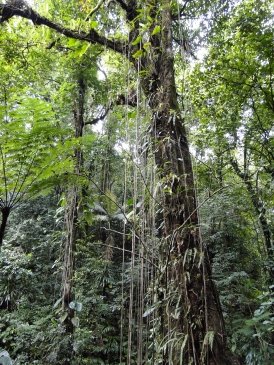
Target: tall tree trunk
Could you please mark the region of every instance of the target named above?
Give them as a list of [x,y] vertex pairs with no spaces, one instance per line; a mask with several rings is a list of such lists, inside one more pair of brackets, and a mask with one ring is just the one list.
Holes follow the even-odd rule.
[[[73,280],[75,265],[75,259],[76,241],[80,238],[79,223],[80,200],[81,196],[81,188],[76,180],[68,190],[66,195],[67,199],[67,205],[65,214],[66,234],[67,232],[64,253],[64,263],[62,283],[63,291],[62,298],[63,310],[67,313],[64,322],[65,331],[67,338],[64,350],[62,352],[62,365],[70,365],[73,357],[73,338],[75,323],[72,322],[75,315],[74,309],[70,307],[70,303],[74,300],[73,289]],[[75,132],[75,137],[79,138],[83,136],[84,120],[84,109],[85,87],[83,78],[81,76],[78,81],[78,96],[75,102],[74,114]],[[81,147],[76,147],[74,153],[74,161],[75,165],[74,169],[76,177],[80,176],[83,166],[83,153]]]
[[[157,51],[152,57],[143,58],[135,62],[135,67],[144,71],[145,77],[141,78],[141,84],[146,95],[153,115],[151,128],[155,159],[162,185],[163,195],[164,238],[165,244],[162,260],[166,264],[161,281],[162,288],[161,293],[162,334],[168,344],[164,349],[162,364],[170,364],[170,355],[174,365],[181,364],[181,356],[184,364],[192,364],[225,365],[238,364],[238,360],[227,350],[223,317],[217,294],[211,276],[210,265],[206,258],[207,256],[200,237],[194,181],[186,130],[178,107],[174,70],[174,59],[172,49],[172,20],[169,0],[162,0],[161,37],[151,36],[151,43]],[[177,349],[174,344],[176,339],[169,338],[172,332],[179,334],[181,338],[177,343]],[[147,70],[153,70],[149,75]]]
[[2,207],[1,209],[2,219],[0,229],[0,251],[2,246],[4,237],[6,230],[8,218],[10,214],[11,208],[9,207]]
[[255,211],[258,217],[261,227],[264,238],[267,254],[269,258],[273,258],[274,252],[274,248],[272,240],[271,230],[268,222],[266,216],[266,211],[261,200],[260,199],[258,194],[246,169],[245,168],[245,172],[242,172],[237,161],[232,159],[230,162],[235,172],[241,179],[246,187],[248,192]]

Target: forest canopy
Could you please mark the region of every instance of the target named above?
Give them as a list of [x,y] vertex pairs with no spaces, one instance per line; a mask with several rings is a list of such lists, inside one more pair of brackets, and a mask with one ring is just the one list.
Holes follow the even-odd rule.
[[272,0],[32,0],[8,0],[0,2],[0,322],[0,365],[36,365],[115,365],[272,365],[274,358],[274,260],[273,256],[274,102],[274,5]]

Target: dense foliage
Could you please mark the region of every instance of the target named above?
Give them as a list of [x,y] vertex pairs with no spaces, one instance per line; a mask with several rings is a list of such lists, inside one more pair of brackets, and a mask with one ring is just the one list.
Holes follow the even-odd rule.
[[[178,101],[190,141],[198,208],[178,227],[199,234],[204,250],[189,249],[178,259],[174,247],[167,249],[163,238],[166,233],[164,203],[174,194],[173,185],[187,176],[176,176],[169,161],[159,167],[159,152],[168,137],[156,141],[156,131],[151,123],[157,91],[151,60],[157,57],[158,37],[166,32],[157,20],[165,8],[165,2],[147,1],[130,15],[130,1],[33,1],[8,1],[0,6],[0,208],[2,214],[0,252],[0,364],[91,364],[174,364],[187,365],[189,333],[181,333],[174,324],[180,318],[183,303],[174,272],[180,259],[183,264],[209,262],[220,299],[220,312],[225,320],[229,351],[234,354],[239,364],[254,365],[272,365],[274,356],[274,332],[273,183],[274,49],[273,42],[274,8],[271,0],[215,1],[173,1],[169,2],[173,23],[176,86]],[[207,329],[201,344],[201,364],[213,364],[208,355],[216,343],[214,331]],[[198,210],[199,230],[185,224]],[[196,57],[202,46],[205,56],[199,62]],[[104,33],[111,41],[104,44],[99,35]],[[153,90],[149,99],[146,90]]]

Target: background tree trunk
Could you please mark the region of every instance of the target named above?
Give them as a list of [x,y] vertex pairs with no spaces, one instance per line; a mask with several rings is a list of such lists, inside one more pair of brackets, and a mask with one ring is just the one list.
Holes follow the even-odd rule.
[[[67,315],[64,322],[65,331],[67,338],[65,349],[64,348],[62,359],[62,364],[67,365],[71,364],[74,352],[73,347],[73,337],[75,326],[73,319],[75,316],[75,310],[70,307],[70,303],[74,300],[73,287],[73,279],[75,268],[75,252],[77,239],[79,239],[81,235],[79,228],[79,218],[81,191],[81,187],[78,186],[78,180],[71,185],[66,194],[67,205],[65,213],[66,234],[66,239],[64,251],[64,262],[62,282],[63,293],[62,298],[63,309]],[[78,82],[78,95],[75,104],[74,112],[75,138],[79,138],[83,136],[84,120],[84,109],[85,87],[84,81],[82,77],[79,77]],[[75,177],[80,176],[83,166],[83,153],[80,146],[75,148],[74,156],[75,168]]]
[[266,217],[266,211],[263,205],[263,203],[260,199],[259,195],[255,188],[251,178],[247,172],[242,172],[237,161],[232,159],[231,160],[231,165],[235,172],[240,178],[243,182],[248,192],[255,211],[258,217],[259,222],[261,226],[262,231],[264,238],[266,251],[269,258],[273,258],[273,246],[270,227]]
[[1,209],[2,219],[0,229],[0,251],[1,249],[6,229],[8,218],[10,214],[11,208],[9,207],[4,207],[2,208]]

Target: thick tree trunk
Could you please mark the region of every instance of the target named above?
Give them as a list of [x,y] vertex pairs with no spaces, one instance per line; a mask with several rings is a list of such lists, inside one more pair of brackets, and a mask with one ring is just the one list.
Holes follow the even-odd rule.
[[[161,180],[164,197],[163,207],[164,223],[164,236],[166,248],[163,253],[163,259],[166,263],[166,272],[161,284],[167,289],[163,303],[167,303],[173,291],[178,293],[176,295],[179,300],[170,306],[170,314],[163,319],[166,328],[176,307],[181,309],[177,320],[173,319],[170,331],[175,330],[179,333],[185,334],[181,341],[186,340],[184,359],[185,363],[219,365],[233,363],[231,358],[227,355],[224,326],[221,309],[214,285],[211,279],[210,265],[206,259],[207,255],[201,241],[199,230],[195,192],[190,154],[184,129],[180,117],[173,115],[168,111],[162,114],[156,113],[153,123],[155,127],[153,131],[155,158]],[[173,360],[174,364],[180,364],[178,352]],[[168,364],[169,360],[164,363]]]
[[1,208],[2,219],[0,229],[0,251],[2,246],[4,237],[6,230],[8,218],[10,214],[11,208],[9,207],[5,207]]
[[[151,58],[141,59],[141,71],[153,70],[149,75],[142,78],[141,83],[153,115],[151,126],[155,160],[162,185],[163,197],[163,208],[164,228],[163,237],[165,244],[162,260],[165,264],[165,269],[161,281],[161,305],[159,313],[162,317],[162,338],[166,340],[167,346],[163,346],[163,357],[162,364],[170,364],[170,358],[173,365],[180,364],[182,358],[184,364],[192,364],[225,365],[238,364],[238,360],[227,350],[222,313],[215,287],[211,277],[210,265],[206,258],[207,256],[200,237],[195,190],[191,159],[186,132],[177,102],[172,45],[170,2],[166,0],[162,0],[161,38],[151,37],[151,44],[159,49]],[[140,67],[140,60],[136,66]],[[172,333],[177,335],[172,338]]]

